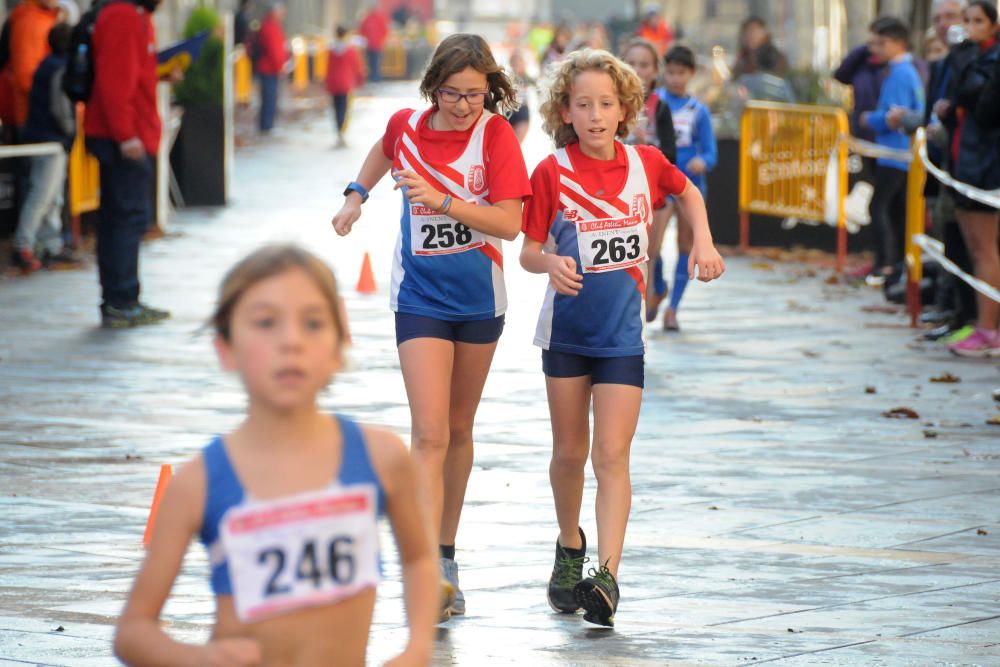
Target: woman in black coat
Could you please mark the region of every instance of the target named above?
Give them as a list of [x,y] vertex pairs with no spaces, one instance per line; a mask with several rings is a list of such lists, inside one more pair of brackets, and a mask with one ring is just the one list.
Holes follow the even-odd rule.
[[[956,180],[984,190],[1000,188],[1000,127],[994,127],[997,108],[993,107],[994,119],[985,118],[978,108],[984,97],[990,97],[991,80],[1000,60],[1000,46],[997,42],[998,17],[995,5],[985,0],[977,0],[968,4],[962,15],[969,41],[954,49],[949,56],[951,83],[945,97],[935,104],[934,111],[950,131],[949,170]],[[1000,220],[997,209],[952,191],[960,228],[973,261],[976,277],[1000,289],[1000,254],[998,250],[998,235]],[[961,356],[984,357],[1000,357],[1000,336],[997,332],[1000,315],[1000,304],[981,294],[977,294],[978,315],[976,331],[968,339],[948,346],[952,352]]]

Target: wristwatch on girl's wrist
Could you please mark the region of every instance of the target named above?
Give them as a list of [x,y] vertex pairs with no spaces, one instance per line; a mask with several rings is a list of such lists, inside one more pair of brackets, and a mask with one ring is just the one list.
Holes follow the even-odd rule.
[[355,181],[351,181],[347,186],[343,193],[346,198],[351,192],[357,192],[361,197],[361,204],[365,203],[369,197],[369,191],[361,185]]

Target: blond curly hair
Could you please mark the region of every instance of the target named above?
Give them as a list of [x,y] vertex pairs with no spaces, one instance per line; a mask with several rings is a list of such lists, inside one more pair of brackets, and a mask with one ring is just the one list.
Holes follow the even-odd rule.
[[562,111],[568,108],[573,85],[577,76],[586,71],[601,71],[607,73],[613,80],[624,115],[616,131],[616,136],[624,139],[630,134],[631,128],[644,106],[643,83],[631,67],[607,51],[587,48],[570,53],[562,61],[558,62],[548,76],[547,92],[540,110],[543,120],[543,128],[560,148],[579,140],[572,124],[563,122]]

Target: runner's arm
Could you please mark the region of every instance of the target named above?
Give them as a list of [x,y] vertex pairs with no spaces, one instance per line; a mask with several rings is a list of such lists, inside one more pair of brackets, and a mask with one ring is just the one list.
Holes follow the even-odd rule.
[[433,649],[434,625],[438,622],[441,600],[441,577],[438,563],[425,526],[425,522],[416,494],[416,474],[413,462],[402,441],[395,435],[387,431],[365,427],[364,432],[369,444],[372,461],[385,492],[387,512],[396,541],[403,573],[404,599],[410,634],[409,640],[401,658],[405,657],[417,664],[429,664]]
[[[356,179],[357,183],[370,192],[391,167],[392,160],[384,154],[381,139],[371,148]],[[338,235],[344,236],[350,232],[355,222],[360,218],[361,212],[362,196],[356,191],[352,190],[347,195],[341,208],[332,218],[331,223]]]
[[[373,146],[366,158],[355,181],[370,192],[389,170],[392,164],[392,160],[384,155],[381,138]],[[355,201],[360,205],[362,196],[356,192],[352,192],[347,197],[347,201]]]
[[694,240],[688,263],[688,271],[690,279],[695,277],[695,267],[698,266],[698,279],[706,282],[719,277],[725,270],[724,262],[714,245],[710,229],[704,200],[699,189],[688,180],[682,193],[674,196],[681,213],[692,229]]
[[[191,539],[200,528],[206,487],[204,466],[200,458],[183,466],[169,483],[158,511],[147,554],[117,625],[114,647],[115,655],[127,665],[138,667],[183,667],[189,665],[219,664],[218,660],[223,658],[233,665],[258,665],[260,660],[260,649],[255,641],[246,639],[215,641],[205,646],[183,644],[172,639],[160,627],[159,617],[177,575]],[[216,657],[216,663],[210,661],[212,656]]]
[[477,231],[509,241],[515,240],[521,229],[522,207],[522,199],[505,199],[486,206],[466,202],[452,197],[449,202],[447,195],[435,189],[421,175],[409,170],[400,170],[393,173],[396,180],[395,189],[407,187],[407,196],[410,202],[422,205],[443,213]]
[[569,296],[575,296],[582,287],[582,276],[577,273],[577,263],[573,257],[556,255],[545,251],[542,243],[525,235],[519,259],[522,267],[528,272],[539,274],[545,273],[549,275],[550,283],[557,293]]

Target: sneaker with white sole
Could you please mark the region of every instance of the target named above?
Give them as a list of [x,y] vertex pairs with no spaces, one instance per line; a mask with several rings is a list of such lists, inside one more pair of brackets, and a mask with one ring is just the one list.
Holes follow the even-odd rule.
[[973,333],[962,341],[953,343],[948,345],[949,351],[958,356],[977,358],[987,358],[1000,357],[1000,338],[996,331],[990,331],[977,327]]

